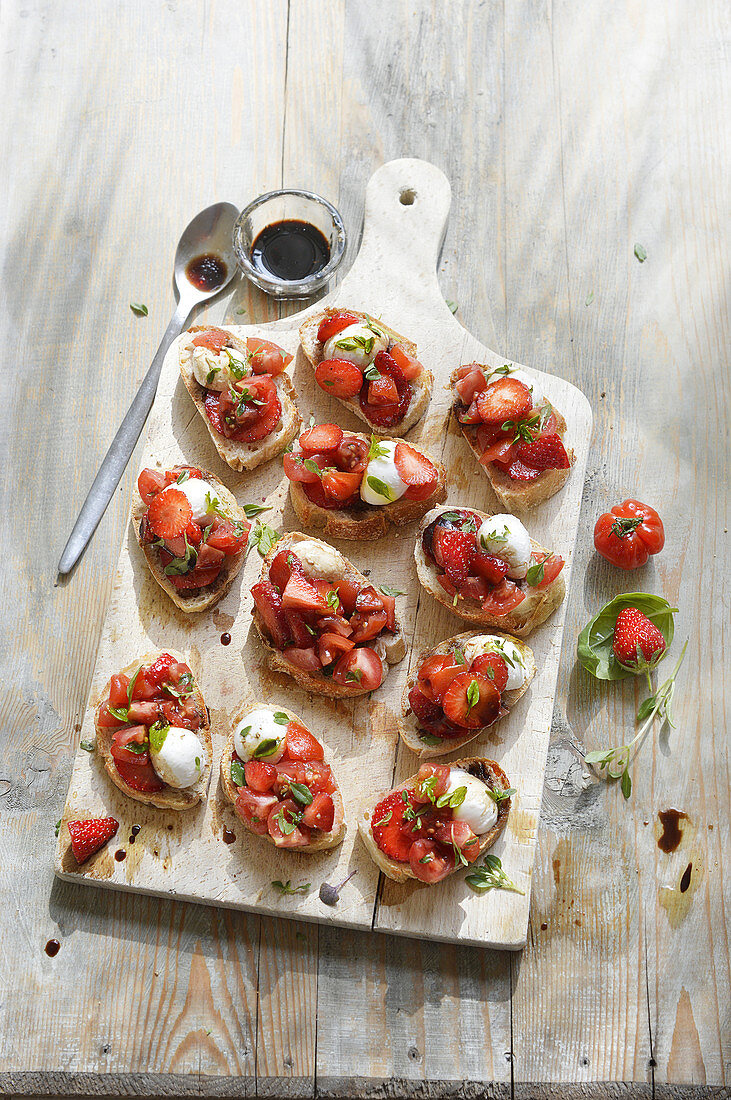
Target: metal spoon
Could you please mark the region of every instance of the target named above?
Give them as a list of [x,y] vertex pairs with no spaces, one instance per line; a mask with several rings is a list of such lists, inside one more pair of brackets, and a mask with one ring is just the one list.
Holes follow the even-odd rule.
[[[239,212],[235,206],[226,202],[215,204],[200,212],[190,223],[181,236],[175,256],[174,275],[179,301],[159,347],[132,403],[112,442],[86,498],[58,565],[58,574],[65,574],[71,571],[91,538],[131,457],[155,397],[163,361],[171,344],[180,333],[194,307],[223,290],[238,271],[231,244],[233,228]],[[185,273],[190,261],[204,254],[213,254],[223,260],[226,270],[224,280],[212,290],[202,290],[192,284]]]

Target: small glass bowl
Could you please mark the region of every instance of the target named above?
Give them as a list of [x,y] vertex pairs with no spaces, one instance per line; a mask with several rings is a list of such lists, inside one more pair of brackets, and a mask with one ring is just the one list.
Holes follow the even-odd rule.
[[[242,210],[235,224],[233,232],[233,247],[238,266],[244,275],[267,294],[279,298],[309,298],[326,286],[339,266],[345,253],[346,241],[345,227],[337,209],[321,196],[305,190],[285,189],[262,194]],[[253,266],[250,258],[253,244],[261,232],[268,226],[284,220],[295,220],[309,222],[322,232],[330,247],[330,259],[323,268],[301,280],[284,280]]]

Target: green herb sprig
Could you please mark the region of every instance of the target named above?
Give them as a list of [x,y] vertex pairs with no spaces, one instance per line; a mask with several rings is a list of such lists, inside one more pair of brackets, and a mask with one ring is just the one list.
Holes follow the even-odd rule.
[[503,889],[524,895],[525,891],[518,887],[507,875],[503,869],[500,858],[493,854],[487,854],[484,859],[482,864],[465,877],[465,882],[474,890],[479,893],[485,893],[492,889]]

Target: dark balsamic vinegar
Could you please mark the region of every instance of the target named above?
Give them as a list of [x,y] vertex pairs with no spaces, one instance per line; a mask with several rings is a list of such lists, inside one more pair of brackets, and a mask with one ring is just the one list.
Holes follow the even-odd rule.
[[186,275],[189,281],[201,291],[211,291],[221,286],[226,279],[227,267],[224,261],[214,254],[205,254],[191,260],[186,267]]
[[311,223],[299,220],[284,220],[265,227],[259,234],[252,245],[251,258],[252,265],[264,275],[273,275],[281,280],[298,281],[316,273],[326,266],[330,258],[329,243],[321,231]]

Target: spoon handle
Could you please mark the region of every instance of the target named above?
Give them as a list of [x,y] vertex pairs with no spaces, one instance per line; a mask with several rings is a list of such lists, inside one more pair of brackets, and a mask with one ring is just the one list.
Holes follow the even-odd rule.
[[171,344],[180,333],[194,303],[181,298],[149,368],[110,446],[86,498],[59,562],[58,573],[62,575],[71,571],[81,555],[103,515],[129,461],[138,440],[155,397],[164,358]]

